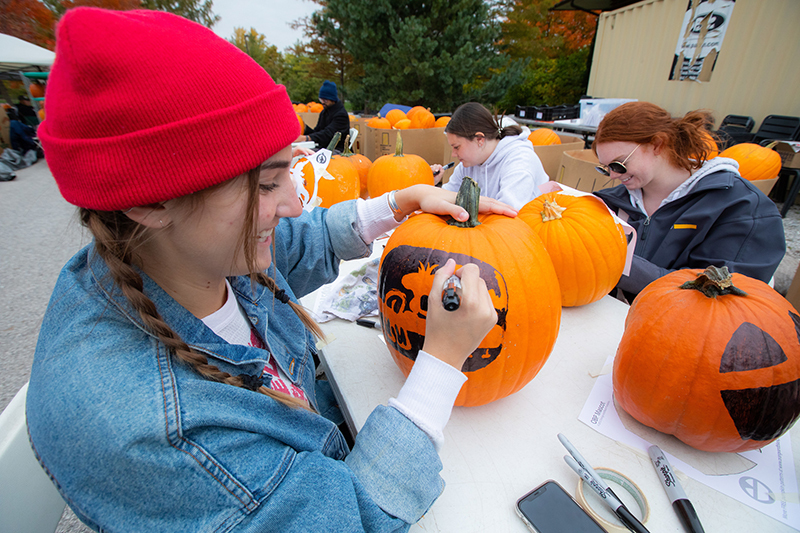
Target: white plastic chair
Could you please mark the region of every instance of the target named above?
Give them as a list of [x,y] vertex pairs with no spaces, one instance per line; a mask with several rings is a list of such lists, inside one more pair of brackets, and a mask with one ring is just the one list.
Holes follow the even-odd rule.
[[358,135],[359,131],[355,128],[350,128],[349,135],[350,135],[349,148],[352,152],[355,142],[356,138]]
[[66,504],[49,478],[39,464],[29,444],[25,414],[26,396],[28,388],[27,382],[19,391],[0,415],[0,532],[29,533],[55,532]]

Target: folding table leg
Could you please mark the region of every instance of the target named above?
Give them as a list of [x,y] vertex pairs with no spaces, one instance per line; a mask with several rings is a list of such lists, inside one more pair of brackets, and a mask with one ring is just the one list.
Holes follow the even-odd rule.
[[800,191],[800,169],[783,169],[782,172],[788,172],[793,174],[794,178],[791,183],[791,187],[784,201],[784,205],[780,212],[782,219],[794,203],[797,196]]

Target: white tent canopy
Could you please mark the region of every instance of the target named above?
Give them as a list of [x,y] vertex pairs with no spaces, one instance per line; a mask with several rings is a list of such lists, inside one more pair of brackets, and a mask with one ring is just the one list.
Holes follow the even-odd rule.
[[9,35],[0,34],[0,72],[13,71],[40,70],[49,70],[53,63],[55,58],[55,53],[46,49]]

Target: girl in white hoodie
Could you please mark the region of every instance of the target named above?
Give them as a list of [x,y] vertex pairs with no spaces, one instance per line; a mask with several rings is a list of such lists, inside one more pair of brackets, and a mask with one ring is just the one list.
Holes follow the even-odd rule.
[[[502,127],[489,110],[479,103],[471,102],[462,105],[454,112],[450,121],[445,128],[445,133],[452,148],[453,155],[459,162],[448,182],[441,187],[446,190],[458,191],[464,176],[473,178],[481,188],[481,195],[500,200],[518,210],[542,192],[537,187],[549,180],[528,138],[529,130],[516,124]],[[434,175],[439,174],[443,168],[439,165],[432,165]]]

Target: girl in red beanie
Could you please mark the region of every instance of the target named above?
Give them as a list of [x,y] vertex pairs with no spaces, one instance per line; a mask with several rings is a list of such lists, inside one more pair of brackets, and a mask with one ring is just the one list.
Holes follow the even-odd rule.
[[[454,204],[455,193],[418,185],[371,200],[344,202],[327,209],[302,210],[288,171],[298,127],[286,90],[243,53],[202,26],[160,11],[69,10],[59,24],[56,59],[48,84],[48,117],[38,130],[52,171],[65,199],[80,207],[80,219],[95,238],[63,268],[43,322],[27,396],[27,417],[31,441],[40,462],[76,515],[94,529],[108,531],[403,531],[423,515],[443,489],[437,450],[457,392],[466,378],[458,369],[498,319],[491,300],[474,264],[460,268],[464,303],[449,314],[437,303],[429,304],[425,346],[397,399],[375,409],[350,449],[336,424],[343,422],[326,382],[315,381],[315,337],[319,330],[295,299],[335,279],[340,260],[367,256],[371,241],[418,209],[467,219],[466,212]],[[435,293],[456,269],[451,259],[434,276]],[[514,216],[513,209],[485,198],[480,210]]]

